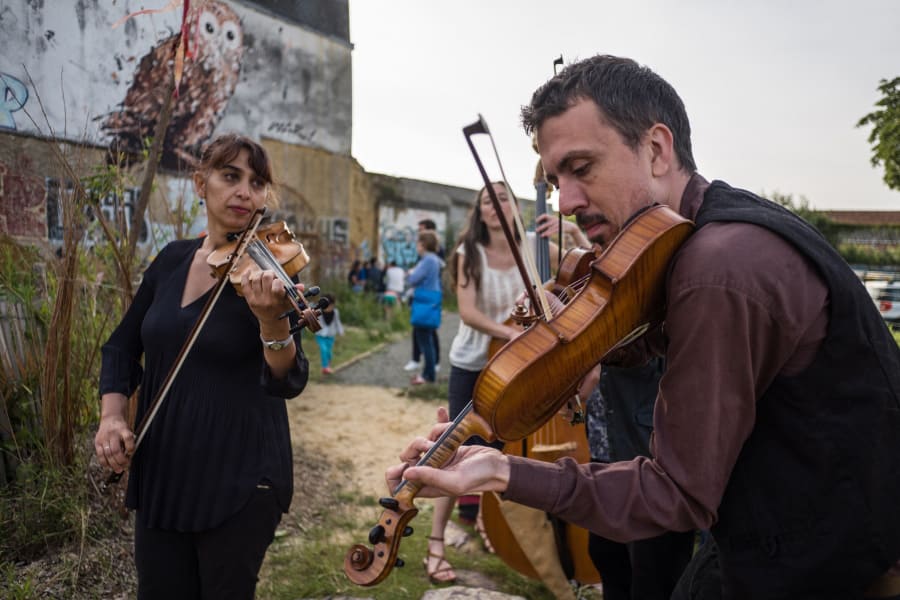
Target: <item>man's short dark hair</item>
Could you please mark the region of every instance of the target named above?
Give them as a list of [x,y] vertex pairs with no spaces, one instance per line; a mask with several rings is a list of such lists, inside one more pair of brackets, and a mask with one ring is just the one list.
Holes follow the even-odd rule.
[[436,230],[436,225],[434,221],[430,219],[422,219],[417,224],[426,230],[430,230],[432,231]]
[[598,106],[602,118],[621,135],[624,142],[632,149],[636,149],[647,130],[656,123],[662,123],[671,130],[674,138],[674,148],[682,169],[690,174],[697,170],[692,154],[690,125],[684,105],[674,88],[655,72],[631,59],[607,55],[598,55],[570,65],[535,91],[529,105],[522,107],[522,123],[527,133],[532,134],[549,118],[560,115],[581,99],[590,99]]

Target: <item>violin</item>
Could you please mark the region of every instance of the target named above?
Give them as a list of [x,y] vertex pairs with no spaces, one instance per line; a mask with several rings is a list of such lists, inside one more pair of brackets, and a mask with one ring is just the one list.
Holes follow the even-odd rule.
[[[230,242],[213,250],[207,258],[207,264],[212,268],[212,276],[218,279],[226,275],[238,294],[242,296],[241,283],[243,275],[261,270],[272,270],[283,284],[288,298],[299,317],[301,323],[290,330],[292,334],[304,326],[314,332],[320,330],[321,326],[317,318],[327,304],[320,306],[322,302],[311,308],[303,293],[296,289],[291,278],[307,266],[310,260],[304,248],[284,221],[280,221],[258,227],[246,243],[245,251],[233,261],[239,246],[238,234],[229,234]],[[311,296],[318,294],[318,287],[313,287],[305,294]]]
[[[669,263],[675,252],[693,231],[692,223],[665,206],[657,205],[644,209],[630,220],[602,253],[590,263],[590,273],[574,285],[576,293],[558,314],[546,320],[536,320],[520,335],[506,343],[488,362],[476,382],[472,400],[416,465],[439,468],[450,460],[463,441],[474,435],[508,442],[523,439],[546,423],[573,394],[580,380],[610,352],[638,338],[664,316],[665,282]],[[413,501],[423,484],[402,480],[389,496],[378,500],[384,510],[377,524],[369,531],[369,547],[359,543],[349,548],[344,561],[345,574],[357,585],[373,585],[383,580],[394,567],[404,563],[398,556],[401,539],[414,531],[407,525],[418,512]]]
[[[292,277],[306,266],[310,260],[304,248],[284,221],[278,221],[259,227],[249,245],[245,254],[241,256],[232,270],[228,273],[230,282],[240,294],[241,277],[245,272],[268,268],[275,262],[280,266],[276,271],[283,270],[288,277]],[[217,248],[210,253],[206,262],[211,268],[213,277],[218,278],[223,275],[230,259],[238,248],[237,234],[229,234],[230,242]]]

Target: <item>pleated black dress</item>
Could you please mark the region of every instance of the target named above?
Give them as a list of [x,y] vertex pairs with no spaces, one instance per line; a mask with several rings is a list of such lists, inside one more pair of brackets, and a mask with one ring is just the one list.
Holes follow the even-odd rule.
[[[176,531],[203,531],[217,526],[244,506],[259,482],[272,484],[283,512],[288,510],[293,490],[291,442],[285,400],[300,394],[308,379],[308,362],[300,347],[299,335],[295,337],[298,350],[295,365],[285,378],[274,379],[264,359],[258,322],[243,298],[228,284],[215,306],[137,452],[131,466],[125,505],[138,511],[137,516],[146,527]],[[202,239],[176,241],[168,244],[151,264],[126,315],[102,349],[100,393],[119,392],[129,396],[140,383],[138,424],[156,395],[211,292],[184,307],[180,306],[189,267]]]

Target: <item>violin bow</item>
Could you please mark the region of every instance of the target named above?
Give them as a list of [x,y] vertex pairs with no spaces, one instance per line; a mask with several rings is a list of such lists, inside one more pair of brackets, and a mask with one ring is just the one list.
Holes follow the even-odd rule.
[[[558,264],[562,264],[563,254],[562,245],[563,235],[563,229],[562,225],[563,217],[561,210],[558,210]],[[563,65],[564,63],[562,54],[553,61],[553,68],[554,76],[558,75],[558,71],[557,67]],[[544,174],[542,164],[539,160],[539,165],[542,173]],[[536,139],[536,133],[535,136],[535,145],[537,148]]]
[[531,306],[532,311],[536,312],[540,306],[542,316],[549,321],[551,317],[551,310],[543,288],[539,283],[539,277],[533,256],[527,243],[523,245],[524,251],[520,249],[510,228],[503,215],[502,207],[477,151],[471,139],[474,134],[486,134],[490,140],[503,182],[511,196],[513,221],[522,240],[526,240],[526,233],[520,217],[517,205],[517,200],[508,182],[491,133],[483,117],[479,113],[478,120],[463,128],[463,132],[470,150],[473,156],[495,210],[498,215],[503,231],[524,283]]
[[[243,231],[233,254],[226,265],[223,273],[217,281],[200,314],[160,388],[135,431],[136,438],[132,456],[137,452],[151,424],[162,405],[175,379],[219,298],[229,280],[230,275],[254,238],[256,232],[266,213],[265,207],[256,210],[251,216],[249,224]],[[108,476],[107,484],[119,482],[125,470]]]

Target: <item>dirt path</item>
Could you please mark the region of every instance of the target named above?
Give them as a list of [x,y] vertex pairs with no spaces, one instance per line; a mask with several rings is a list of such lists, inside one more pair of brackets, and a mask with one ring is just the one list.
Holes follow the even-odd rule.
[[436,402],[411,399],[402,394],[402,390],[370,386],[339,384],[309,385],[302,395],[288,402],[288,407],[293,443],[304,447],[306,451],[319,454],[331,464],[338,466],[346,460],[354,465],[349,475],[362,493],[378,497],[386,495],[384,472],[387,466],[397,463],[399,453],[413,437],[427,433],[429,427],[435,420]]
[[[329,378],[329,383],[310,383],[300,396],[287,402],[293,443],[309,452],[317,453],[334,466],[346,460],[353,464],[352,475],[361,492],[379,497],[385,494],[384,472],[387,466],[397,463],[400,451],[417,435],[425,435],[436,419],[436,410],[439,405],[446,406],[446,401],[424,401],[411,398],[405,395],[411,373],[404,371],[402,366],[410,359],[411,341],[408,335],[346,365],[338,365],[335,374]],[[450,366],[447,357],[450,345],[458,327],[459,319],[455,313],[444,313],[439,334],[443,366],[438,375],[438,382],[446,382]]]

